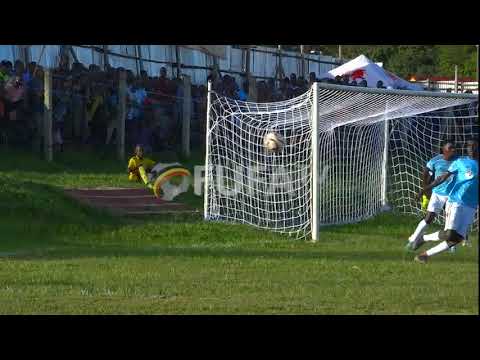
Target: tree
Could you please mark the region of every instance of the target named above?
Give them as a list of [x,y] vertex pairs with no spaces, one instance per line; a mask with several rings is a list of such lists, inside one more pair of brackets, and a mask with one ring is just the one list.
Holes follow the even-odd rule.
[[387,68],[402,77],[408,77],[412,75],[420,75],[431,76],[437,74],[437,59],[438,55],[435,46],[429,45],[416,45],[410,46],[402,45],[396,47],[395,53],[390,57],[386,63]]
[[[477,65],[477,50],[475,45],[342,45],[342,57],[345,59],[352,59],[362,54],[376,62],[383,62],[385,68],[405,78],[412,76],[449,76],[453,78],[455,64],[458,65],[459,73],[459,77],[476,77]],[[325,55],[336,57],[338,56],[338,45],[306,45],[306,51],[314,50],[320,51]],[[299,52],[298,45],[285,45],[284,48]]]
[[447,76],[453,76],[455,65],[458,65],[458,72],[461,77],[476,77],[477,50],[475,45],[448,45],[446,46],[438,46],[439,57],[438,68],[439,74]]

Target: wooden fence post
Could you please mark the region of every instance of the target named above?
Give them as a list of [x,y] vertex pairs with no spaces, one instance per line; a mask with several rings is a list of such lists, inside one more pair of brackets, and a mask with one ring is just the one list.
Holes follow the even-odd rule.
[[119,74],[118,102],[118,106],[117,131],[117,155],[119,160],[124,160],[125,154],[125,129],[126,107],[126,72],[122,70]]
[[47,68],[44,72],[44,130],[44,153],[45,159],[50,163],[53,159],[52,122],[52,75],[51,70]]
[[191,95],[191,81],[188,75],[183,74],[183,85],[184,87],[183,91],[184,95],[183,102],[182,132],[182,155],[187,158],[191,157],[190,156],[190,139],[191,117],[192,98]]

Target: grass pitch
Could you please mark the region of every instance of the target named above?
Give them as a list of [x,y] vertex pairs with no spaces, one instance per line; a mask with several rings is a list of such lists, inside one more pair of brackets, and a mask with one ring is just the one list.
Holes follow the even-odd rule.
[[[155,217],[140,219],[119,218],[81,205],[63,195],[63,187],[130,186],[125,171],[126,165],[106,155],[69,153],[57,155],[54,163],[48,164],[28,153],[3,151],[0,172],[0,314],[478,314],[478,238],[472,233],[473,248],[460,247],[456,254],[443,253],[425,265],[413,263],[413,254],[406,254],[402,249],[406,239],[419,221],[415,218],[392,214],[384,214],[363,223],[322,229],[320,242],[313,244],[245,226],[204,222],[199,216]],[[183,200],[200,207],[203,201],[188,193]]]

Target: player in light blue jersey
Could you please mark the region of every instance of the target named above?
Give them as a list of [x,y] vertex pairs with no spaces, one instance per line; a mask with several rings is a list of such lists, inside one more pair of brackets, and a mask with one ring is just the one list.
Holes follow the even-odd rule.
[[423,234],[428,225],[432,223],[437,215],[444,209],[448,196],[453,184],[453,177],[447,180],[435,187],[430,191],[426,191],[426,187],[430,184],[433,179],[437,179],[444,175],[453,161],[457,159],[455,143],[450,140],[448,140],[442,143],[441,154],[434,157],[429,161],[427,163],[423,173],[423,185],[418,197],[426,196],[430,198],[428,203],[426,216],[421,220],[413,234],[408,238],[408,242],[406,246],[406,250],[412,250],[414,244]]
[[467,144],[467,150],[468,156],[459,158],[452,163],[445,174],[436,179],[433,183],[427,186],[426,191],[433,188],[444,182],[453,175],[453,185],[448,197],[446,208],[446,218],[444,231],[440,231],[420,237],[413,245],[413,249],[416,250],[427,241],[434,241],[443,240],[441,243],[415,257],[415,261],[425,263],[429,257],[440,253],[459,243],[465,239],[468,228],[473,222],[478,205],[478,144],[477,140],[470,140]]

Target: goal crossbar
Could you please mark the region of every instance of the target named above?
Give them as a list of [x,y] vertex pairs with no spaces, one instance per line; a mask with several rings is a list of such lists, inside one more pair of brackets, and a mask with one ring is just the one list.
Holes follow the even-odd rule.
[[[472,94],[444,93],[367,88],[319,83],[314,83],[309,91],[295,98],[275,103],[262,103],[244,102],[227,98],[213,91],[209,83],[205,170],[205,219],[243,223],[280,232],[318,239],[320,226],[357,222],[375,215],[387,207],[392,185],[387,182],[395,166],[395,179],[404,183],[394,191],[403,196],[397,203],[401,205],[404,212],[412,213],[416,211],[409,203],[415,180],[404,181],[405,167],[410,169],[412,179],[421,177],[404,156],[407,150],[417,152],[419,156],[415,164],[427,161],[437,148],[441,132],[447,134],[452,131],[463,139],[469,131],[479,132],[474,123],[478,108],[473,106],[478,100],[478,95]],[[427,143],[416,142],[417,149],[410,149],[404,141],[400,151],[397,145],[390,149],[393,131],[404,139],[414,127],[405,127],[410,123],[417,123],[421,118],[422,123],[446,123],[440,130],[421,127],[418,138]],[[262,146],[262,139],[270,131],[278,132],[284,137],[286,145],[280,153],[268,153]],[[461,108],[475,111],[473,115],[459,117],[448,110]],[[399,119],[403,121],[394,127],[389,122]],[[396,153],[395,162],[390,162],[392,150]],[[464,127],[453,129],[461,121]]]

